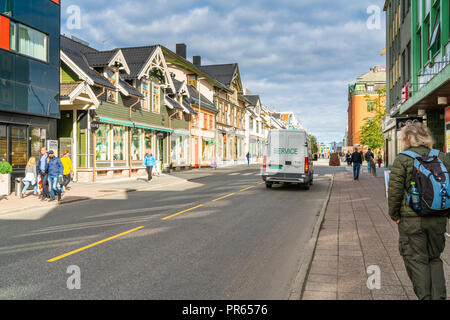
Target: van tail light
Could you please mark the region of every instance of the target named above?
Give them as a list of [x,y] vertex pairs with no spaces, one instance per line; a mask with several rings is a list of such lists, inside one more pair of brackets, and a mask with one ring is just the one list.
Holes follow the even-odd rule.
[[309,173],[309,158],[307,157],[305,157],[305,168],[304,173]]
[[266,156],[264,156],[263,161],[263,172],[267,171],[266,170]]

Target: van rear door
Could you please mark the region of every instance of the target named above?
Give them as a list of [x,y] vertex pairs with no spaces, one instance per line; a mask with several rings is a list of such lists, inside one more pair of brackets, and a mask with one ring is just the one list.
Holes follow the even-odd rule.
[[304,172],[305,154],[305,138],[303,132],[293,131],[287,133],[287,147],[285,151],[286,152],[285,163],[285,167],[284,172],[287,173],[299,174]]

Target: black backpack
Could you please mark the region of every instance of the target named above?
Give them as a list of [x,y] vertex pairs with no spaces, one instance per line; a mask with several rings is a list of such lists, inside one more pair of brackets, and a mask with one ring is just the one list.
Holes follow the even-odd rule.
[[[450,177],[447,169],[439,158],[440,150],[431,150],[428,156],[423,156],[411,151],[406,151],[401,153],[414,159],[413,176],[413,180],[419,190],[422,210],[416,213],[421,216],[443,216],[450,213]],[[407,191],[407,198],[411,206],[410,196]]]

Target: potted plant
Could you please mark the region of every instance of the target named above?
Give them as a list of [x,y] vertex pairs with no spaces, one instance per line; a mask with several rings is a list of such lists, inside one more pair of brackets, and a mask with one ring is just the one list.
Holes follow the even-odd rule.
[[172,161],[169,165],[169,173],[172,173],[173,171],[173,165]]
[[12,167],[8,162],[4,161],[0,163],[0,195],[8,195],[10,194],[11,186],[11,179]]
[[340,166],[340,161],[339,154],[337,153],[332,153],[330,157],[329,164],[329,166]]

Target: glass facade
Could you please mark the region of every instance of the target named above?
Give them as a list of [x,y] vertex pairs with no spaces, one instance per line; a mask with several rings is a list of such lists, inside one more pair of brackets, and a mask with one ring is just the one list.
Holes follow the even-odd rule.
[[60,6],[49,0],[0,0],[0,14],[8,17],[11,21],[9,33],[14,40],[10,45],[10,50],[0,49],[0,110],[29,114],[53,118],[59,118],[59,46],[60,24]]

